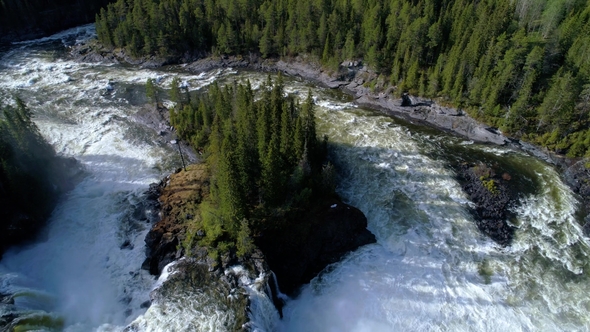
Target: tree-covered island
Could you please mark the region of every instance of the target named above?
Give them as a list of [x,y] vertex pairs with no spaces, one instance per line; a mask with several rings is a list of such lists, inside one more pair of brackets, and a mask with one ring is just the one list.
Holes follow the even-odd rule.
[[[182,90],[177,79],[173,79],[170,95],[176,106],[169,109],[170,122],[179,136],[201,152],[206,163],[188,166],[187,170],[171,175],[169,180],[162,184],[160,199],[163,205],[163,217],[147,236],[148,256],[144,267],[154,274],[159,274],[165,265],[178,257],[178,248],[186,255],[202,259],[204,254],[222,267],[233,263],[237,259],[247,263],[251,254],[261,249],[270,267],[276,274],[282,291],[291,292],[303,283],[307,282],[328,264],[335,262],[345,253],[364,244],[375,242],[375,237],[366,229],[367,221],[360,211],[341,202],[335,193],[335,169],[327,160],[327,137],[317,139],[313,98],[310,91],[301,105],[296,97],[285,94],[282,77],[280,73],[274,83],[269,77],[257,92],[248,83],[220,86],[215,82],[207,92],[194,95]],[[156,100],[149,79],[146,85],[146,93]]]
[[170,110],[170,120],[180,136],[189,141],[196,147],[204,147],[207,163],[211,172],[210,194],[208,199],[201,203],[200,214],[193,219],[185,245],[190,247],[195,231],[204,230],[204,237],[201,241],[222,251],[235,248],[240,257],[250,252],[253,245],[250,234],[256,234],[277,226],[296,211],[308,209],[313,201],[322,200],[324,196],[334,195],[334,177],[332,164],[325,163],[326,151],[326,142],[317,141],[312,97],[310,93],[304,105],[300,106],[293,97],[285,97],[280,75],[275,85],[270,80],[263,86],[260,99],[255,100],[254,92],[249,84],[220,87],[216,83],[206,94],[191,102],[181,99],[177,105]]

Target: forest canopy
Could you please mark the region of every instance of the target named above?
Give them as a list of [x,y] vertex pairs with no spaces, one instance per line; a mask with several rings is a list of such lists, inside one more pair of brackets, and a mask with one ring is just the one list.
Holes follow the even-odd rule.
[[310,54],[327,66],[334,68],[343,60],[362,59],[401,93],[405,91],[427,97],[436,97],[456,107],[464,108],[474,117],[498,128],[509,135],[537,143],[570,156],[590,156],[590,137],[588,113],[590,106],[590,7],[588,0],[554,0],[544,1],[522,0],[447,0],[437,1],[415,0],[185,0],[119,0],[97,14],[96,26],[99,40],[107,46],[125,48],[133,55],[236,54],[258,53],[265,57],[290,56]]
[[302,106],[293,96],[286,96],[280,74],[274,83],[269,77],[256,96],[249,83],[228,85],[223,87],[214,84],[208,92],[194,99],[178,90],[178,80],[173,81],[172,93],[176,106],[170,110],[170,120],[180,136],[196,147],[203,148],[207,164],[211,172],[210,195],[199,207],[200,215],[189,220],[189,235],[184,245],[188,249],[194,245],[195,233],[202,229],[205,235],[199,243],[212,248],[213,252],[235,249],[239,257],[246,254],[253,248],[252,235],[261,233],[268,229],[275,229],[295,219],[310,207],[334,194],[333,167],[325,163],[326,151],[326,140],[317,140],[313,100],[310,91]]

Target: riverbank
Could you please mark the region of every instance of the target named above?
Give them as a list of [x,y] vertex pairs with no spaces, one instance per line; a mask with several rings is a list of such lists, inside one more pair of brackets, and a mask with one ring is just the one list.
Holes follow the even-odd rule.
[[0,47],[4,46],[8,46],[13,43],[44,37],[67,29],[94,22],[96,14],[111,1],[107,0],[95,0],[86,2],[70,0],[63,0],[61,1],[31,1],[23,4],[18,1],[10,1],[2,2],[2,12],[0,12]]
[[336,71],[327,70],[310,57],[304,56],[286,59],[263,59],[259,55],[207,57],[193,61],[189,59],[158,59],[153,57],[142,59],[134,59],[121,50],[111,51],[94,42],[72,48],[71,54],[77,61],[104,62],[114,63],[124,62],[145,67],[152,68],[174,63],[182,63],[186,70],[196,73],[222,68],[229,68],[271,72],[282,72],[288,75],[297,77],[331,89],[340,89],[354,98],[354,103],[359,106],[377,110],[391,116],[404,119],[413,123],[429,126],[476,142],[506,146],[521,151],[538,158],[558,168],[564,180],[579,197],[582,205],[580,210],[585,222],[584,228],[586,236],[590,236],[590,172],[584,160],[568,158],[532,144],[505,136],[498,130],[477,121],[461,110],[442,106],[431,100],[410,97],[411,102],[410,106],[402,106],[402,99],[393,97],[394,87],[387,86],[386,82],[370,69],[363,65],[362,61],[347,61],[342,63]]

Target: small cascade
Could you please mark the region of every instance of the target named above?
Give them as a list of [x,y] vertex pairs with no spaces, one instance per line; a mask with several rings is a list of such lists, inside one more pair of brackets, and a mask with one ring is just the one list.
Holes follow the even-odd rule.
[[266,292],[271,299],[278,312],[281,319],[283,316],[283,308],[285,304],[289,299],[287,295],[281,292],[278,285],[278,281],[274,272],[270,271],[270,277],[268,281],[267,286]]
[[250,331],[276,331],[279,319],[277,311],[265,290],[268,286],[268,276],[264,273],[256,276],[241,266],[233,266],[225,270],[222,277],[211,271],[205,262],[185,258],[166,266],[156,285],[151,294],[152,302],[148,310],[132,322],[126,329],[136,331],[190,330],[201,331],[232,331],[238,328],[243,328]]

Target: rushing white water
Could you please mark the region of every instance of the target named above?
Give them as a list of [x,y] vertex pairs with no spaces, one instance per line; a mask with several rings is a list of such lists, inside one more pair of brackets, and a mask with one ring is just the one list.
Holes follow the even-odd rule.
[[[537,331],[587,330],[590,325],[587,294],[590,289],[587,270],[589,247],[575,219],[576,200],[553,169],[532,158],[500,148],[475,145],[441,135],[427,135],[414,132],[388,118],[352,108],[337,112],[329,109],[320,109],[321,131],[327,134],[335,145],[333,157],[342,173],[339,192],[350,203],[358,207],[367,215],[370,230],[377,236],[378,243],[358,250],[339,263],[333,265],[304,288],[299,298],[290,302],[285,309],[284,331]],[[431,159],[431,155],[440,156],[453,151],[466,155],[483,153],[488,158],[505,158],[509,162],[525,165],[543,190],[523,197],[521,205],[515,209],[518,228],[514,244],[506,249],[497,246],[478,231],[468,211],[469,203],[444,160]],[[519,178],[532,175],[518,173]]]
[[[590,328],[589,302],[588,243],[576,220],[577,200],[552,168],[534,158],[499,147],[484,146],[400,122],[353,106],[347,98],[330,90],[312,87],[298,80],[286,78],[286,91],[303,99],[310,88],[317,104],[318,130],[330,137],[332,158],[340,173],[339,195],[364,212],[378,243],[361,248],[325,270],[302,290],[297,298],[288,300],[282,321],[268,300],[263,282],[267,276],[248,276],[239,266],[229,272],[238,276],[242,290],[251,296],[251,329],[260,331],[584,331]],[[134,123],[134,117],[146,102],[143,84],[151,77],[161,89],[166,89],[175,75],[193,92],[219,80],[220,84],[249,79],[254,88],[266,81],[266,74],[220,70],[198,74],[184,72],[182,66],[155,70],[116,65],[76,63],[63,56],[61,41],[69,43],[93,34],[90,25],[36,41],[22,43],[0,56],[0,93],[20,95],[33,111],[41,131],[59,153],[79,159],[89,175],[63,199],[54,212],[40,242],[11,250],[0,263],[0,293],[17,294],[17,306],[64,323],[66,331],[121,331],[126,325],[142,331],[224,330],[222,322],[233,319],[221,305],[207,300],[211,295],[195,294],[188,288],[158,299],[147,311],[144,307],[154,286],[162,286],[140,269],[144,256],[144,238],[149,224],[132,217],[147,186],[180,164],[176,151],[153,131]],[[503,165],[523,188],[519,206],[514,207],[516,234],[513,245],[501,248],[479,232],[469,211],[471,204],[455,179],[451,163],[480,160]]]
[[[140,269],[145,256],[144,238],[150,226],[149,221],[136,216],[148,213],[143,205],[142,192],[180,164],[177,150],[154,131],[135,122],[134,117],[146,102],[144,86],[147,78],[153,78],[161,90],[166,90],[175,75],[191,90],[210,85],[218,76],[232,74],[232,70],[216,71],[194,75],[178,72],[157,71],[106,64],[77,63],[64,57],[63,46],[93,35],[93,26],[85,26],[42,39],[21,43],[0,57],[0,90],[5,102],[11,102],[9,96],[18,94],[35,114],[35,121],[44,136],[61,155],[74,157],[82,163],[88,176],[60,201],[38,243],[9,250],[0,262],[0,294],[14,294],[16,307],[42,318],[40,329],[64,329],[68,331],[118,331],[133,321],[144,330],[164,330],[168,327],[207,326],[216,331],[224,321],[197,311],[183,313],[184,318],[202,322],[188,325],[177,317],[160,316],[187,308],[179,305],[175,310],[170,304],[155,302],[146,316],[137,318],[145,313],[155,281],[146,271]],[[258,280],[243,284],[253,299],[265,297]],[[272,305],[267,298],[252,302],[259,306]],[[260,318],[259,324],[277,320]],[[252,315],[261,315],[253,305]],[[216,310],[219,315],[231,314]]]

